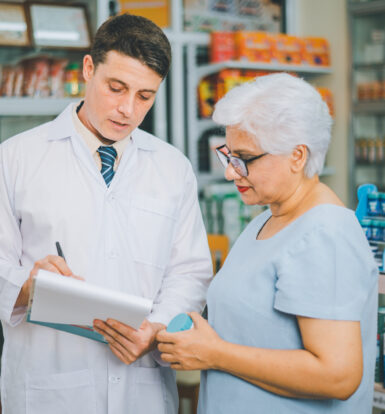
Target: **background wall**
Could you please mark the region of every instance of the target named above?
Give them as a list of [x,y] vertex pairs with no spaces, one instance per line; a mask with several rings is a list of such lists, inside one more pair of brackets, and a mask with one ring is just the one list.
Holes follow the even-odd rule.
[[321,86],[329,87],[332,91],[334,96],[335,116],[332,141],[327,158],[327,164],[335,168],[335,175],[323,177],[322,181],[329,185],[346,204],[349,199],[348,176],[348,149],[350,98],[350,77],[349,66],[350,56],[349,52],[350,46],[347,7],[347,0],[288,0],[288,6],[289,20],[288,33],[303,36],[318,36],[327,38],[330,43],[331,52],[332,74],[315,78],[314,81]]

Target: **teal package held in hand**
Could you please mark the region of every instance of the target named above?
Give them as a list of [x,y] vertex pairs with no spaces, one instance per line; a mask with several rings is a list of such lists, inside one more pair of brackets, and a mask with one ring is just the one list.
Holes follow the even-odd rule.
[[176,315],[170,322],[167,327],[166,331],[172,333],[183,331],[190,329],[193,325],[193,322],[190,316],[185,313],[181,313],[181,314]]

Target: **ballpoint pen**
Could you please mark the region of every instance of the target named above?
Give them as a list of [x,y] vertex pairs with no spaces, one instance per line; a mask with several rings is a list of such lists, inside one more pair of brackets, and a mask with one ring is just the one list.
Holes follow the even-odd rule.
[[57,240],[56,245],[56,247],[58,255],[58,256],[62,257],[65,261],[66,260],[62,250],[59,242]]

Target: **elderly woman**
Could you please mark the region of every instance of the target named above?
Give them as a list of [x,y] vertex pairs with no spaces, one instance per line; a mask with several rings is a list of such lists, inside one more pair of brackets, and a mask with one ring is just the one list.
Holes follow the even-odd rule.
[[224,166],[226,179],[234,182],[245,204],[269,205],[269,209],[252,220],[235,243],[224,265],[212,282],[207,295],[208,322],[195,312],[191,314],[194,324],[193,329],[178,333],[159,332],[157,337],[162,358],[177,370],[203,370],[198,412],[203,414],[246,413],[276,414],[321,413],[371,413],[375,356],[377,297],[377,269],[368,244],[353,211],[347,209],[336,195],[319,180],[330,138],[331,120],[327,107],[316,90],[303,80],[286,74],[275,74],[257,78],[252,82],[235,88],[217,103],[213,117],[216,122],[226,126],[226,144],[216,150]]

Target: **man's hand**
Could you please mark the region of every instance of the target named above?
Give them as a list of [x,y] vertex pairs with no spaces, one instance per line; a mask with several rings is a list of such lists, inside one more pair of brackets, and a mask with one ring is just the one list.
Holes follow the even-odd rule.
[[21,289],[19,295],[15,304],[15,307],[23,306],[27,306],[28,302],[33,279],[41,268],[45,270],[63,275],[63,276],[72,277],[83,280],[82,278],[73,274],[71,270],[67,265],[64,259],[61,257],[53,255],[49,255],[44,258],[35,262],[34,266],[30,273],[29,278],[26,280]]
[[156,336],[159,331],[165,328],[165,325],[158,323],[152,323],[147,320],[144,321],[138,330],[113,319],[108,319],[107,321],[95,320],[94,323],[94,329],[106,339],[112,352],[123,362],[128,365],[132,363],[148,352],[156,348]]

